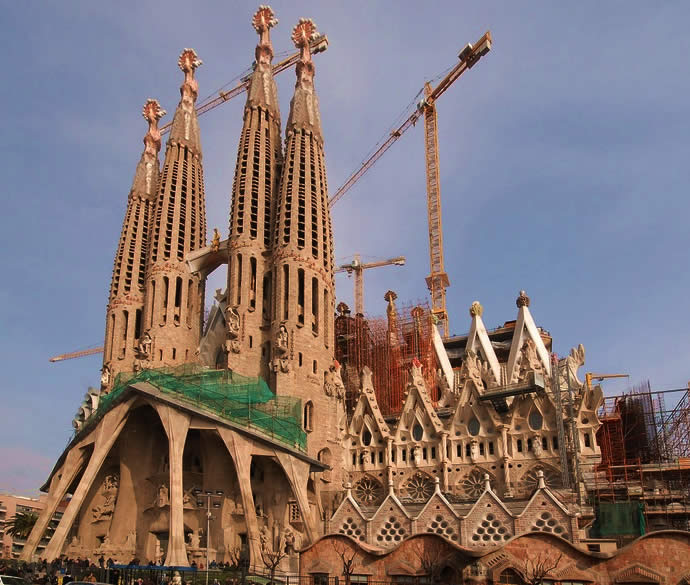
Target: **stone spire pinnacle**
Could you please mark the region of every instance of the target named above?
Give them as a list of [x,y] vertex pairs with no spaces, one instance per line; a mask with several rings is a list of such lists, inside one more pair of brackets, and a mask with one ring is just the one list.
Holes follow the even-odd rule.
[[200,135],[195,105],[198,94],[198,82],[195,78],[195,71],[202,63],[193,48],[184,48],[178,60],[178,65],[184,73],[184,79],[180,89],[181,99],[175,112],[170,133],[169,142],[182,144],[191,148],[200,156],[201,150]]
[[319,142],[323,143],[319,106],[313,83],[315,70],[311,55],[310,43],[318,37],[316,26],[312,20],[302,18],[293,29],[291,38],[296,47],[300,49],[300,58],[296,66],[296,72],[297,80],[294,95],[291,102],[290,111],[286,128],[286,136],[297,130],[303,130],[312,133]]
[[153,198],[157,192],[159,171],[158,156],[161,146],[161,134],[157,123],[167,112],[163,110],[157,100],[149,98],[143,107],[142,114],[149,124],[148,130],[143,139],[145,147],[135,173],[131,192]]
[[247,109],[259,107],[266,109],[279,123],[280,116],[277,89],[273,77],[271,62],[274,54],[270,38],[270,29],[277,25],[278,21],[271,7],[266,5],[261,5],[252,18],[252,25],[259,35],[259,41],[255,50],[255,68],[251,78],[246,105]]

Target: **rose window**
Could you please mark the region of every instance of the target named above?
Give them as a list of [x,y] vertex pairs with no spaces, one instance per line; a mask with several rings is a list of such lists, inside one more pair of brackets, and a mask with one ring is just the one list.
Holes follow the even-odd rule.
[[354,499],[361,505],[377,505],[381,503],[383,499],[383,489],[381,484],[373,478],[368,477],[364,477],[357,482],[354,487]]
[[421,473],[417,473],[409,479],[404,486],[404,492],[407,500],[418,502],[425,502],[430,498],[434,491],[435,485],[432,479],[426,475]]
[[460,484],[461,491],[468,497],[477,498],[483,493],[485,486],[484,473],[476,469],[470,472],[462,481]]

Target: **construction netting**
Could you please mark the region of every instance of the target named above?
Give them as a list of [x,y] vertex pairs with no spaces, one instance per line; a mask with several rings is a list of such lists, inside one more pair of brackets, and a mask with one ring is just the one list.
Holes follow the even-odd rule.
[[596,538],[626,535],[640,536],[645,534],[644,503],[637,501],[629,502],[600,502],[596,508],[596,517],[594,522],[590,531],[590,536]]
[[159,390],[193,406],[207,410],[232,422],[257,431],[292,447],[306,450],[306,434],[301,425],[301,399],[275,395],[263,379],[241,376],[229,370],[214,370],[192,365],[185,365],[174,368],[146,369],[136,373],[122,373],[116,377],[113,388],[108,394],[100,397],[98,409],[87,423],[95,420],[110,407],[127,388],[138,383],[147,382]]

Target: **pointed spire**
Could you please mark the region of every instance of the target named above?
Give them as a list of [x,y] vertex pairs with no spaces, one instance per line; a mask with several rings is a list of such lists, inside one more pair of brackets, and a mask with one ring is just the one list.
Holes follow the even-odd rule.
[[195,153],[201,156],[201,148],[200,135],[195,105],[198,94],[198,83],[195,77],[195,70],[203,63],[198,57],[194,49],[184,48],[178,60],[178,65],[184,74],[184,79],[180,89],[181,99],[174,115],[169,139],[169,143],[181,143],[190,147]]
[[255,68],[251,78],[246,105],[247,108],[263,107],[279,121],[280,116],[277,90],[273,75],[271,62],[274,54],[270,38],[270,29],[277,25],[278,21],[271,7],[266,5],[261,5],[252,18],[252,25],[260,37],[255,50]]
[[149,126],[143,141],[145,148],[136,169],[132,187],[132,194],[143,195],[151,198],[155,196],[158,188],[159,165],[158,156],[161,146],[161,134],[157,123],[167,112],[161,108],[157,100],[149,98],[143,107],[142,114],[147,121]]
[[311,132],[319,142],[323,143],[318,99],[314,90],[313,82],[315,71],[314,63],[311,58],[310,43],[318,37],[316,26],[311,19],[301,18],[298,23],[293,29],[292,36],[293,43],[300,51],[300,57],[296,67],[297,80],[294,95],[291,102],[290,111],[286,128],[286,136],[297,130]]

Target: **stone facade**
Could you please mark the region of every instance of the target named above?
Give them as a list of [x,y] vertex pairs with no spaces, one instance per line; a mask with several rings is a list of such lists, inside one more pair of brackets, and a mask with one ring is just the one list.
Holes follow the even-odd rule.
[[407,539],[392,550],[381,553],[344,536],[326,536],[300,553],[300,576],[322,578],[343,575],[343,560],[353,559],[352,576],[358,580],[364,577],[374,582],[412,582],[417,578],[421,580],[433,577],[443,583],[469,583],[479,585],[488,585],[496,583],[512,583],[517,584],[535,582],[534,564],[546,560],[548,567],[555,567],[542,576],[546,583],[572,583],[606,585],[629,583],[643,583],[673,585],[684,585],[690,581],[690,534],[682,531],[663,531],[640,537],[629,545],[612,553],[592,552],[552,534],[530,533],[514,537],[504,543],[481,550],[475,550],[452,543],[436,535],[424,534]]
[[[588,387],[577,377],[585,358],[582,345],[560,360],[550,354],[550,337],[534,323],[524,291],[517,298],[518,315],[506,339],[496,344],[483,325],[481,304],[471,306],[469,336],[443,342],[434,327],[433,355],[411,361],[401,412],[385,417],[378,405],[373,371],[362,368],[353,408],[347,411],[340,364],[335,359],[333,243],[321,124],[310,45],[319,38],[313,21],[301,19],[291,35],[297,49],[296,83],[286,127],[285,148],[281,154],[280,115],[271,67],[272,49],[268,31],[277,23],[270,8],[261,6],[252,21],[260,37],[249,85],[232,194],[229,238],[205,245],[206,231],[201,142],[194,104],[199,91],[194,71],[201,63],[192,49],[184,49],[178,63],[185,75],[154,197],[153,185],[158,172],[157,103],[147,102],[147,148],[137,169],[117,256],[107,320],[103,385],[88,392],[75,419],[76,434],[46,482],[47,504],[21,556],[30,560],[58,504],[68,493],[73,496],[45,551],[45,557],[101,555],[128,562],[133,556],[182,566],[202,557],[208,546],[214,560],[232,562],[245,553],[260,568],[265,554],[289,550],[281,570],[297,572],[297,554],[326,533],[348,536],[377,558],[404,548],[413,535],[434,533],[444,549],[479,558],[499,547],[509,548],[520,534],[541,532],[573,546],[580,542],[584,504],[575,462],[600,459],[595,439],[602,390]],[[227,262],[227,291],[219,291],[202,333],[205,276]],[[209,493],[220,506],[206,535],[204,511],[197,508],[197,489]],[[236,415],[261,388],[269,395],[248,415]],[[387,295],[390,330],[398,315],[392,290]],[[209,372],[223,374],[224,388],[211,387]],[[192,372],[183,382],[170,367],[182,365]],[[147,227],[137,219],[139,200],[150,217]],[[294,422],[299,433],[281,433],[279,426]],[[432,394],[428,379],[437,379],[441,397]],[[141,375],[159,373],[155,383]],[[125,373],[115,385],[114,373]]]

